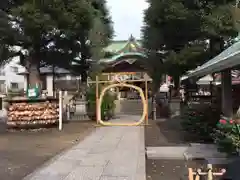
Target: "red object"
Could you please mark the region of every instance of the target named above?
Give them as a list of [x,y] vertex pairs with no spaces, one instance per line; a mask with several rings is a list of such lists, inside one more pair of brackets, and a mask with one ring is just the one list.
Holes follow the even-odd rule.
[[234,120],[231,120],[229,121],[231,125],[232,124],[234,123]]
[[222,119],[218,121],[222,124],[226,124],[228,122],[226,120]]

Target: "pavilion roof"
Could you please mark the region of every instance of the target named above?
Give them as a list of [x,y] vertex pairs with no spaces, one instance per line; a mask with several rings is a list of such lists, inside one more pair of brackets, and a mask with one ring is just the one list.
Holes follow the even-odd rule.
[[[231,73],[232,80],[232,84],[240,84],[240,71],[238,70],[232,70]],[[216,85],[221,84],[221,74],[220,73],[216,73],[215,76],[214,81]]]
[[225,50],[215,57],[197,68],[190,73],[188,74],[188,78],[193,77],[200,77],[209,74],[215,73],[225,69],[232,68],[240,64],[240,41],[233,44],[233,45],[229,47]]
[[[107,58],[109,59],[102,59],[99,61],[100,63],[109,64],[113,65],[114,64],[122,62],[126,62],[125,61],[131,64],[131,63],[136,61],[137,59],[137,57],[146,57],[144,53],[143,49],[139,40],[137,40],[131,35],[128,40],[122,41],[115,41],[103,50],[106,52],[109,52],[113,54],[112,57]],[[122,58],[125,57],[127,58]]]
[[[53,72],[52,66],[47,66],[45,67],[41,67],[40,70],[40,74],[52,74]],[[54,73],[57,74],[71,74],[71,72],[66,69],[57,67],[54,67]],[[29,73],[26,69],[24,72],[17,73],[20,75],[25,75]]]

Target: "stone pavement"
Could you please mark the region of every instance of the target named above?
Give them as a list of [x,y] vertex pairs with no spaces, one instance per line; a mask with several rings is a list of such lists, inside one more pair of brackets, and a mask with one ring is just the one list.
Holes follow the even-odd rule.
[[139,121],[141,117],[138,115],[134,115],[122,114],[118,114],[115,118],[109,121],[110,122],[113,124],[125,123],[129,124],[131,123],[135,123]]
[[26,180],[146,180],[145,165],[145,155],[144,132],[143,126],[139,126],[135,127],[100,127],[80,143],[69,150],[59,155],[46,164],[35,172],[23,179]]

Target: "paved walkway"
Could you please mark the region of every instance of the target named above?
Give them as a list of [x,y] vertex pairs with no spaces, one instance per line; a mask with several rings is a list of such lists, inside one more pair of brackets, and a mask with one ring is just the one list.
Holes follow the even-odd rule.
[[145,155],[144,132],[143,126],[139,126],[137,127],[101,127],[99,128],[84,140],[69,150],[56,157],[48,163],[46,165],[27,177],[23,180],[146,180],[145,165]]

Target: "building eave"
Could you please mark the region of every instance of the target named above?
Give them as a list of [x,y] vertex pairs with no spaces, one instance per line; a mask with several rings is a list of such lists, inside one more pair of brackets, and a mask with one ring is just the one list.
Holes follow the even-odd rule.
[[209,61],[202,65],[197,68],[187,75],[188,77],[189,78],[194,77],[198,77],[217,72],[222,71],[222,70],[232,68],[240,64],[240,59],[239,61],[240,55],[240,42],[237,42],[231,46],[215,57]]

